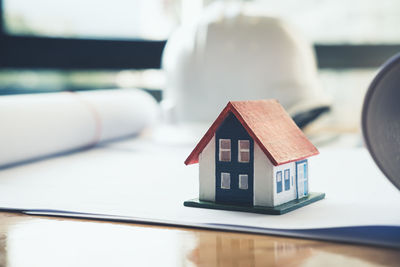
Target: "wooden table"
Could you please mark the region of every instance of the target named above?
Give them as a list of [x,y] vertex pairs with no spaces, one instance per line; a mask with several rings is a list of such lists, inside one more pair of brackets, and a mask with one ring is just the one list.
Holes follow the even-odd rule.
[[135,224],[96,221],[47,217],[38,217],[6,212],[0,214],[0,266],[117,266],[400,266],[400,251],[393,249],[307,240],[272,236],[193,229]]

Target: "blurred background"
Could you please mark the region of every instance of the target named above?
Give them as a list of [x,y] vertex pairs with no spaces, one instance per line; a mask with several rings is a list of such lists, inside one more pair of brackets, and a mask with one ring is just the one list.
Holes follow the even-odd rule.
[[[0,95],[67,91],[93,90],[108,88],[141,88],[149,92],[160,102],[165,99],[168,81],[166,73],[162,68],[162,52],[167,41],[177,28],[195,23],[206,9],[217,1],[207,0],[113,0],[0,0]],[[395,0],[366,1],[360,0],[288,0],[280,1],[265,0],[261,1],[219,1],[225,3],[231,3],[254,6],[262,14],[278,17],[294,26],[312,45],[316,58],[318,69],[317,75],[323,92],[330,99],[331,111],[322,117],[319,123],[304,128],[310,137],[314,137],[314,141],[323,144],[346,134],[359,136],[361,109],[363,98],[368,85],[383,62],[400,50],[400,2]],[[360,139],[347,139],[343,142],[361,143]]]

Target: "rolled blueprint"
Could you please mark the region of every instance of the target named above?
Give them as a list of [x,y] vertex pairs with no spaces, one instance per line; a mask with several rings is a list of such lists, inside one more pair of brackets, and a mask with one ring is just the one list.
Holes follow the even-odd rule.
[[100,142],[129,136],[137,134],[155,121],[158,114],[158,106],[155,100],[146,92],[136,89],[118,89],[114,90],[102,90],[86,92],[65,92],[42,94],[19,95],[5,96],[0,97],[0,167],[24,161],[87,147]]

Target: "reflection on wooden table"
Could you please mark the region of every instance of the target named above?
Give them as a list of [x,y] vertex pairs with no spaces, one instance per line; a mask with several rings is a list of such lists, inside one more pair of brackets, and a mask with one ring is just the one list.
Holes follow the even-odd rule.
[[353,245],[261,235],[156,226],[148,226],[144,225],[42,217],[35,217],[12,213],[0,213],[0,266],[159,266],[334,266],[338,265],[345,266],[399,266],[400,260],[400,251],[392,249]]

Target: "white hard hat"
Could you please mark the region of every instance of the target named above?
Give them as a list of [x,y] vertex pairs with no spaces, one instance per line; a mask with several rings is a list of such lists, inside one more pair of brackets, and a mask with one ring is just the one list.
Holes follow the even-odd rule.
[[232,7],[217,3],[207,8],[199,21],[189,26],[179,28],[168,41],[164,51],[162,64],[167,76],[166,100],[174,107],[174,114],[178,121],[213,121],[229,100],[249,100],[275,98],[292,114],[328,105],[327,101],[323,95],[317,77],[317,70],[314,52],[311,45],[295,30],[285,22],[279,18],[262,15],[254,15],[248,14],[242,5]]

